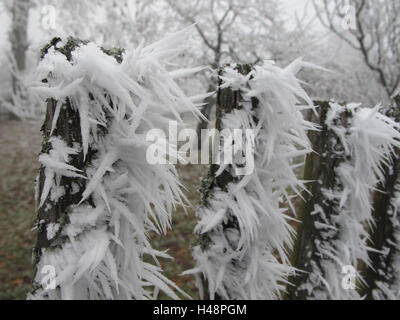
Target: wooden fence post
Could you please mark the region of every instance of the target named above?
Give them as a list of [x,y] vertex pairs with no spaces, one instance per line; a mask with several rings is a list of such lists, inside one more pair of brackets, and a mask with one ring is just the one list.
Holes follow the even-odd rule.
[[[311,180],[310,195],[306,195],[300,213],[301,224],[293,257],[293,265],[301,270],[293,280],[294,286],[289,289],[289,299],[361,299],[360,290],[364,281],[361,272],[362,268],[370,263],[367,226],[375,223],[372,211],[372,194],[384,175],[384,170],[391,158],[394,147],[399,147],[400,135],[396,123],[379,112],[378,108],[361,108],[356,104],[341,105],[333,103],[320,103],[318,122],[321,128],[319,133],[310,133],[315,153],[308,157],[305,172],[305,180]],[[378,209],[380,215],[384,213]]]
[[161,267],[157,257],[169,257],[164,253],[153,249],[149,240],[149,231],[165,234],[170,226],[172,211],[176,204],[183,204],[183,197],[174,163],[166,163],[168,141],[159,126],[164,123],[181,121],[179,112],[190,112],[198,116],[197,103],[206,96],[187,97],[174,79],[188,75],[177,70],[179,75],[172,76],[168,62],[183,50],[188,33],[187,29],[169,36],[168,47],[164,41],[123,54],[121,49],[105,50],[92,43],[69,38],[64,43],[57,37],[42,50],[42,61],[38,67],[38,73],[46,80],[35,88],[47,101],[46,118],[42,128],[43,134],[42,152],[38,158],[42,165],[37,182],[37,220],[38,238],[35,250],[36,273],[33,291],[29,299],[156,299],[160,290],[173,299],[179,299],[173,288],[186,297],[190,297],[163,275]]
[[[36,183],[36,190],[37,216],[36,220],[37,234],[37,240],[34,250],[34,262],[36,269],[39,263],[43,251],[50,251],[60,247],[65,242],[65,236],[60,235],[64,225],[69,223],[69,212],[82,200],[82,195],[86,187],[86,171],[93,160],[95,153],[89,146],[85,158],[81,147],[83,144],[81,132],[81,125],[79,111],[77,108],[73,108],[68,97],[61,103],[61,107],[57,108],[57,104],[61,102],[48,97],[45,118],[41,129],[43,137],[41,152],[41,156],[47,156],[52,148],[52,142],[55,137],[64,143],[69,148],[80,147],[80,151],[72,153],[68,155],[69,159],[68,164],[80,171],[79,176],[70,177],[65,175],[59,177],[58,186],[58,195],[56,190],[49,192],[46,197],[43,197],[43,192],[46,187],[46,169],[44,165],[41,165]],[[89,42],[69,37],[64,46],[59,46],[61,38],[55,38],[41,50],[42,60],[51,48],[58,52],[62,53],[68,61],[71,61],[73,51],[79,47]],[[122,62],[122,49],[107,50],[103,49],[104,52],[114,57],[118,62]],[[33,294],[43,284],[35,282],[33,284]],[[87,200],[88,203],[94,205],[91,196]],[[42,271],[37,269],[35,271],[36,275]],[[47,78],[42,80],[47,83]],[[57,117],[56,121],[53,119]]]
[[[295,175],[294,159],[311,151],[306,131],[315,129],[313,125],[304,119],[302,112],[307,106],[296,104],[301,100],[306,101],[312,108],[312,101],[302,89],[294,74],[302,67],[302,61],[298,60],[283,70],[267,60],[261,66],[240,65],[228,66],[221,70],[217,101],[217,116],[216,127],[224,138],[233,132],[233,139],[224,139],[223,151],[224,163],[212,165],[207,178],[203,181],[202,192],[202,202],[197,212],[200,219],[195,230],[199,235],[198,245],[193,248],[193,255],[198,265],[191,272],[197,274],[197,280],[203,276],[203,285],[208,291],[208,298],[229,299],[281,299],[288,276],[295,270],[290,265],[287,253],[292,247],[294,230],[288,221],[294,219],[287,214],[288,208],[295,209],[289,200],[293,198],[288,191],[298,192],[304,186]],[[226,143],[237,150],[225,151]],[[231,162],[224,160],[232,152]]]
[[[364,275],[366,283],[363,289],[363,294],[368,300],[377,299],[400,299],[400,293],[393,291],[393,285],[400,280],[400,246],[400,219],[398,205],[396,202],[400,195],[400,150],[395,147],[395,153],[392,157],[392,164],[385,168],[384,175],[385,181],[380,183],[374,196],[373,213],[375,225],[371,227],[369,245],[380,252],[370,251],[369,254],[371,266],[365,266]],[[392,105],[386,111],[386,115],[396,122],[400,122],[400,95],[394,98]]]
[[[225,170],[221,174],[216,177],[216,173],[220,167],[218,164],[212,163],[210,169],[206,178],[202,181],[200,205],[207,207],[210,205],[210,201],[213,197],[214,189],[227,190],[227,185],[231,182],[238,180],[229,173],[229,168]],[[220,88],[222,81],[219,77],[216,106],[216,129],[219,131],[223,130],[221,122],[224,115],[230,113],[235,109],[239,109],[241,101],[241,92],[238,90],[232,90],[232,88]],[[201,250],[207,250],[210,242],[209,232],[199,234],[196,242]],[[208,299],[213,298],[220,301],[222,298],[217,292],[214,297],[210,296],[210,293],[208,289],[208,282],[204,275],[201,275],[202,286],[205,292],[204,299]],[[223,228],[227,230],[231,228],[239,230],[237,220],[234,216],[230,216],[230,219],[223,224]],[[247,75],[251,70],[251,65],[237,65],[236,70],[243,75]],[[211,160],[213,159],[218,148],[218,147],[212,150]],[[223,74],[224,68],[221,68],[219,72],[220,77]],[[257,107],[257,101],[253,99],[253,107]],[[217,145],[223,141],[218,137],[219,141],[216,141]]]
[[[323,189],[330,190],[341,190],[342,186],[338,181],[335,170],[345,159],[343,156],[344,150],[339,138],[334,131],[329,129],[326,123],[328,111],[330,107],[329,102],[323,101],[316,101],[318,115],[316,115],[310,110],[310,121],[317,123],[320,127],[320,131],[310,131],[309,136],[314,152],[307,155],[304,172],[304,181],[312,181],[308,188],[309,192],[303,192],[304,199],[298,212],[298,219],[302,222],[298,228],[296,241],[292,256],[292,265],[298,269],[306,272],[299,272],[289,281],[293,284],[288,287],[288,293],[287,298],[291,300],[300,299],[305,299],[311,296],[307,284],[314,284],[316,289],[324,290],[322,283],[318,283],[318,279],[313,278],[312,269],[318,269],[323,274],[323,269],[321,265],[322,260],[327,258],[321,256],[316,246],[332,246],[331,241],[338,237],[338,231],[332,231],[328,233],[324,229],[316,228],[316,224],[320,223],[338,227],[338,223],[334,220],[338,217],[339,199],[326,199],[323,194]],[[349,114],[342,113],[341,118],[334,120],[341,123],[342,127],[347,127],[347,123]],[[312,214],[320,208],[325,214],[324,218],[318,214]]]

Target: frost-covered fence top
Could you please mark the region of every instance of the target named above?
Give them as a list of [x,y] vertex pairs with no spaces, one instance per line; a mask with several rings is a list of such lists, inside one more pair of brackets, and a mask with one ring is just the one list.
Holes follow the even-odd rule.
[[[66,41],[55,39],[43,50],[42,59],[37,70],[38,80],[43,82],[34,89],[47,101],[47,113],[43,128],[42,152],[39,158],[41,166],[37,184],[37,219],[38,239],[35,251],[37,267],[34,288],[31,298],[70,299],[149,299],[156,298],[158,291],[162,290],[172,298],[178,298],[168,285],[175,287],[162,273],[156,257],[167,257],[166,253],[154,251],[148,240],[148,231],[165,232],[170,225],[171,212],[175,205],[181,204],[184,199],[175,169],[173,165],[152,166],[146,160],[146,132],[151,129],[167,127],[169,120],[174,119],[182,123],[179,113],[187,110],[198,116],[197,103],[202,97],[188,98],[174,80],[179,77],[190,75],[198,70],[168,70],[171,59],[185,50],[188,29],[148,46],[141,46],[131,51],[105,50],[93,44],[70,38]],[[42,271],[49,266],[55,271],[55,282],[45,282]],[[149,255],[156,264],[143,261],[144,255]]]
[[[217,129],[241,129],[242,135],[239,141],[236,136],[233,151],[233,163],[228,165],[212,166],[208,177],[203,181],[202,204],[197,213],[201,219],[196,228],[199,238],[199,245],[193,248],[193,254],[197,264],[196,268],[187,272],[196,274],[198,286],[207,285],[206,290],[210,298],[235,299],[278,299],[285,288],[288,275],[293,272],[288,260],[287,250],[292,247],[294,231],[288,222],[291,218],[281,204],[286,203],[291,206],[288,188],[297,193],[303,189],[303,182],[298,180],[294,172],[295,167],[294,158],[309,153],[311,149],[306,130],[313,130],[314,126],[303,118],[302,111],[313,107],[313,103],[302,88],[295,76],[302,66],[309,65],[298,59],[283,70],[269,61],[265,61],[261,66],[235,65],[223,68],[220,74],[220,82],[217,100]],[[244,169],[243,157],[254,151],[254,170],[251,174],[241,175],[239,169]],[[221,158],[232,157],[222,148]],[[254,135],[243,135],[249,129]]]

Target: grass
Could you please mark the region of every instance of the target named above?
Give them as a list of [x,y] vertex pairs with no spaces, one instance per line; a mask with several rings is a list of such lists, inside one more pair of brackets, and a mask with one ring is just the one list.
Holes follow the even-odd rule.
[[[197,220],[195,216],[193,207],[188,207],[186,213],[183,207],[178,207],[173,216],[172,229],[168,231],[166,236],[153,235],[152,242],[155,249],[162,250],[166,250],[175,260],[168,260],[160,261],[166,276],[174,282],[184,291],[195,299],[199,298],[198,292],[194,282],[193,276],[179,276],[184,271],[194,267],[194,262],[191,255],[191,249],[194,239],[193,230]],[[181,181],[187,189],[184,194],[193,205],[197,204],[200,198],[200,194],[198,190],[201,184],[201,176],[207,173],[203,165],[189,165],[185,166],[178,166],[178,171],[180,175]],[[160,294],[160,299],[166,299],[166,295]]]
[[34,181],[38,167],[37,157],[40,145],[40,136],[39,127],[15,121],[0,122],[0,240],[0,299],[25,299],[26,293],[30,291],[33,267],[31,262],[32,250],[35,239],[35,234],[29,230],[33,227],[34,215]]
[[[26,294],[30,291],[33,273],[33,266],[31,260],[33,246],[36,240],[36,234],[31,229],[35,218],[34,199],[34,181],[39,165],[37,161],[41,139],[39,125],[35,125],[16,121],[2,121],[0,125],[0,260],[0,299],[25,299]],[[193,241],[193,231],[196,221],[193,208],[188,208],[186,215],[182,207],[178,207],[173,216],[173,229],[168,232],[166,236],[152,235],[152,242],[154,247],[160,250],[167,250],[174,260],[159,260],[165,270],[164,274],[192,297],[199,298],[192,276],[179,276],[182,271],[192,268],[194,264],[191,254],[190,246]],[[185,194],[194,205],[198,203],[201,175],[206,175],[207,171],[202,165],[188,165],[178,167],[182,183],[187,187]],[[167,298],[160,294],[160,299]]]

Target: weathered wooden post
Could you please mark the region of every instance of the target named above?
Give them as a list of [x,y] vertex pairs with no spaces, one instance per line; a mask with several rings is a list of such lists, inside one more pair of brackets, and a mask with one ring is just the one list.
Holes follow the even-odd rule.
[[[41,166],[37,183],[37,221],[38,239],[34,250],[36,269],[33,291],[29,298],[38,299],[155,299],[160,289],[173,299],[179,299],[171,287],[186,295],[163,275],[157,257],[169,256],[153,249],[148,241],[149,231],[165,233],[170,224],[173,207],[183,201],[176,170],[172,163],[162,165],[168,151],[157,153],[156,163],[150,161],[153,133],[149,134],[154,128],[157,132],[155,146],[168,146],[167,142],[159,125],[174,121],[181,121],[177,109],[200,115],[196,108],[197,97],[186,97],[174,79],[185,73],[180,70],[173,77],[166,67],[174,56],[182,52],[189,29],[170,35],[167,40],[127,53],[120,49],[105,50],[92,43],[71,38],[64,42],[58,38],[53,39],[43,50],[38,72],[45,78],[37,89],[47,101],[46,117],[42,128],[43,136],[42,150],[39,159]],[[143,258],[148,254],[156,265]]]
[[[334,241],[338,239],[339,231],[339,224],[338,217],[340,212],[339,199],[326,197],[322,191],[327,190],[343,191],[343,186],[338,179],[336,170],[346,159],[345,151],[339,136],[327,125],[327,115],[330,108],[330,103],[326,101],[315,101],[318,113],[316,114],[310,110],[309,113],[310,121],[319,125],[321,131],[310,131],[308,135],[314,152],[307,155],[304,172],[304,181],[309,181],[308,190],[303,192],[303,200],[298,211],[298,218],[301,222],[297,231],[297,237],[292,255],[292,265],[301,271],[291,278],[291,284],[288,288],[287,298],[291,300],[311,298],[317,290],[326,291],[325,285],[318,277],[319,272],[324,278],[324,260],[330,258],[320,253],[320,247],[335,252]],[[333,120],[335,124],[347,129],[350,113],[343,113]],[[330,225],[330,231],[317,226]]]
[[[66,240],[66,236],[62,234],[64,226],[69,223],[69,214],[73,207],[78,205],[82,198],[86,185],[87,170],[92,162],[96,152],[89,146],[85,157],[82,148],[77,150],[76,146],[83,146],[79,109],[72,107],[70,99],[68,97],[63,101],[59,101],[53,98],[48,98],[45,119],[41,129],[43,137],[40,161],[42,162],[37,180],[36,192],[37,210],[37,242],[34,249],[34,266],[44,268],[39,264],[43,251],[49,252],[61,247]],[[43,59],[50,49],[54,50],[63,54],[67,60],[71,62],[73,51],[88,42],[69,37],[64,46],[59,46],[61,38],[54,38],[42,51],[41,58]],[[58,146],[61,158],[66,156],[68,165],[75,169],[67,175],[56,176],[53,170],[45,164],[49,159],[49,152],[56,152]],[[116,60],[121,61],[121,50],[117,50],[114,56]],[[42,283],[34,282],[34,293],[41,287]],[[57,186],[51,189],[51,184],[57,179]],[[87,201],[93,205],[93,200],[90,196]],[[37,269],[35,274],[39,274],[43,271]],[[45,78],[42,82],[48,82]],[[66,151],[65,155],[60,152]]]
[[[234,177],[231,172],[232,168],[230,164],[223,172],[217,176],[216,173],[220,169],[220,165],[215,163],[211,163],[209,172],[206,178],[202,182],[200,205],[205,207],[209,207],[214,194],[215,189],[227,191],[228,184],[232,182],[238,182],[239,177]],[[234,90],[229,87],[225,88],[221,88],[222,80],[223,79],[219,78],[216,106],[216,129],[219,133],[223,129],[222,124],[222,118],[227,114],[231,113],[233,110],[241,108],[241,102],[243,101],[240,90]],[[207,279],[203,273],[199,281],[203,282],[202,286],[205,292],[204,299],[213,299],[219,300],[224,299],[217,291],[210,293]],[[197,242],[200,246],[196,249],[204,250],[208,250],[212,241],[210,237],[213,232],[212,230],[207,232],[199,234]],[[222,225],[223,232],[231,232],[232,229],[240,233],[237,218],[230,214],[228,218]],[[213,146],[211,153],[211,159],[215,159],[216,153],[220,153],[219,146],[226,141],[218,135],[215,142],[218,146]],[[236,71],[245,76],[249,74],[251,70],[251,65],[236,65]],[[253,98],[252,103],[253,108],[257,107],[257,100]],[[223,75],[223,68],[219,72],[219,76]],[[201,145],[201,139],[198,144]],[[200,137],[202,136],[200,130]]]
[[[35,249],[35,260],[40,259],[42,249],[46,249],[52,247],[54,243],[60,242],[57,232],[49,239],[46,231],[49,224],[56,224],[63,220],[67,223],[66,211],[71,205],[78,204],[81,199],[85,186],[85,181],[84,170],[91,162],[93,153],[89,147],[88,154],[84,160],[83,151],[69,154],[69,159],[68,163],[82,173],[76,174],[71,177],[65,176],[60,177],[59,185],[60,193],[56,200],[56,195],[51,196],[51,194],[43,195],[43,191],[45,187],[45,165],[41,165],[37,182],[37,200],[38,208],[37,212],[38,228],[38,240]],[[74,143],[82,146],[82,141],[79,110],[72,108],[70,100],[68,98],[63,101],[58,101],[53,98],[48,98],[47,103],[45,119],[41,128],[43,136],[41,154],[43,159],[53,148],[51,141],[51,137],[58,137],[65,143],[66,147],[73,148]],[[50,48],[63,53],[68,61],[71,61],[71,54],[76,48],[85,43],[81,40],[70,38],[65,46],[57,49],[56,45],[62,40],[59,38],[54,38],[49,45],[42,50],[42,59]],[[42,81],[47,83],[47,78]]]
[[[371,263],[370,266],[365,266],[364,275],[366,283],[363,289],[363,292],[367,299],[400,299],[400,215],[399,211],[400,199],[400,152],[399,148],[395,148],[395,152],[392,158],[392,162],[389,166],[385,167],[384,176],[384,180],[379,185],[375,193],[373,207],[374,224],[370,229],[370,239],[369,243],[370,247],[378,251],[370,251],[369,255]],[[398,123],[400,120],[400,96],[396,96],[393,101],[392,105],[385,112],[387,116]]]
[[293,285],[289,289],[288,299],[360,299],[359,289],[364,280],[359,272],[362,266],[369,263],[366,225],[373,225],[372,206],[372,192],[383,176],[383,167],[388,164],[394,146],[399,145],[399,135],[396,124],[388,118],[378,112],[378,108],[361,108],[355,104],[340,105],[333,102],[316,102],[319,107],[319,115],[315,121],[321,126],[321,131],[309,135],[316,153],[308,156],[305,171],[305,180],[312,181],[309,188],[310,194],[304,194],[305,200],[300,210],[301,223],[293,256],[293,265],[301,271],[292,279]]
[[[297,61],[283,70],[268,61],[261,66],[237,65],[224,67],[219,74],[220,79],[217,98],[217,115],[216,128],[220,131],[218,141],[222,143],[219,147],[220,162],[211,165],[208,177],[203,181],[201,204],[196,214],[201,218],[195,230],[198,234],[198,244],[192,249],[197,266],[189,272],[196,274],[199,288],[205,290],[207,299],[279,299],[284,290],[288,275],[293,271],[289,264],[286,248],[291,248],[293,230],[288,222],[290,218],[281,202],[291,202],[287,191],[292,187],[296,193],[301,184],[294,173],[293,159],[310,151],[306,131],[314,127],[303,118],[302,111],[308,107],[297,105],[298,98],[313,104],[302,88],[293,74],[301,68],[301,60]],[[232,162],[224,162],[228,159]]]

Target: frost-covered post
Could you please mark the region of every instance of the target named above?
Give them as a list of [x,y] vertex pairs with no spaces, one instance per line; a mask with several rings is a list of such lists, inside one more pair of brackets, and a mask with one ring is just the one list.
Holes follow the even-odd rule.
[[[313,106],[310,99],[301,87],[295,75],[305,64],[299,59],[282,70],[270,61],[265,61],[261,66],[238,65],[228,66],[222,69],[219,75],[220,80],[217,98],[217,127],[220,131],[221,146],[214,155],[221,156],[218,164],[211,166],[208,177],[203,181],[202,192],[202,202],[197,212],[201,220],[195,230],[199,236],[199,243],[192,249],[197,266],[186,274],[194,273],[201,293],[205,290],[209,299],[279,299],[285,288],[288,276],[293,272],[288,260],[287,251],[292,245],[293,230],[288,222],[291,218],[286,214],[287,209],[282,205],[285,201],[290,206],[290,188],[296,193],[303,187],[294,172],[294,158],[306,154],[311,151],[306,131],[314,127],[303,118],[302,111]],[[306,102],[308,106],[298,104],[299,101]]]
[[[60,233],[63,225],[69,222],[67,212],[70,207],[79,203],[85,188],[85,166],[91,163],[93,154],[92,149],[88,147],[86,158],[84,160],[83,151],[73,147],[81,146],[82,142],[80,118],[78,109],[72,108],[70,99],[66,98],[63,102],[50,97],[47,100],[46,116],[41,129],[43,137],[41,152],[39,160],[42,164],[40,168],[36,184],[37,220],[38,237],[34,252],[35,266],[39,263],[42,251],[62,244],[63,240]],[[69,62],[71,58],[71,53],[84,42],[77,39],[70,38],[64,47],[56,48],[61,39],[55,37],[42,51],[42,60],[50,48],[62,52]],[[51,163],[55,157],[59,158],[59,165],[68,173],[58,177],[57,185],[52,187],[55,172],[45,162]],[[47,79],[42,80],[46,83]]]
[[320,124],[321,131],[310,135],[316,153],[308,157],[305,170],[305,179],[314,181],[309,188],[311,195],[306,195],[300,211],[301,225],[293,257],[293,266],[307,273],[299,272],[293,280],[294,286],[289,289],[289,299],[361,299],[357,290],[364,281],[359,272],[359,266],[370,263],[368,255],[369,249],[367,244],[368,234],[364,226],[373,224],[372,209],[372,191],[383,178],[383,168],[389,164],[393,147],[399,145],[398,124],[378,112],[379,106],[372,108],[361,108],[355,104],[340,105],[333,102],[319,102],[319,115],[315,121]]
[[[370,246],[379,251],[370,251],[369,256],[371,261],[371,265],[365,267],[365,275],[366,284],[364,287],[364,294],[367,299],[400,299],[400,214],[399,210],[400,202],[400,152],[399,148],[395,148],[395,152],[392,158],[392,163],[384,170],[384,180],[379,184],[378,189],[375,193],[373,207],[374,224],[371,228],[370,233]],[[385,110],[386,115],[396,122],[400,122],[400,94],[393,99],[392,105]]]
[[[41,166],[37,183],[37,219],[38,239],[35,249],[36,272],[33,291],[29,298],[40,299],[155,299],[160,289],[171,297],[178,299],[171,286],[184,294],[169,280],[163,276],[157,257],[170,257],[165,253],[154,250],[148,241],[149,231],[165,233],[171,222],[171,214],[174,207],[184,199],[178,180],[177,171],[172,163],[152,164],[148,161],[147,152],[152,144],[147,138],[152,129],[163,129],[172,120],[184,125],[178,113],[190,111],[199,116],[198,101],[206,96],[187,97],[173,79],[193,74],[191,70],[167,70],[171,59],[185,50],[189,28],[148,46],[144,46],[125,52],[119,49],[106,50],[91,43],[70,38],[66,41],[56,38],[42,50],[42,59],[37,70],[40,81],[35,89],[47,102],[47,111],[43,129],[43,144],[39,159]],[[175,148],[161,134],[155,142],[171,150]]]
[[[201,205],[206,207],[210,205],[210,201],[216,188],[226,191],[229,183],[238,181],[238,178],[232,175],[229,170],[225,170],[217,176],[220,165],[213,163],[210,167],[207,177],[202,181],[201,196]],[[216,106],[216,122],[215,127],[220,133],[222,129],[222,119],[224,115],[232,112],[241,108],[241,94],[240,90],[233,90],[231,87],[221,88],[222,79],[219,77]],[[196,279],[204,299],[214,299],[219,300],[225,298],[221,295],[213,288],[209,288],[207,278],[202,274],[199,279]],[[211,240],[208,232],[198,234],[197,241],[201,250],[207,250]],[[224,224],[223,229],[228,231],[231,230],[237,231],[238,227],[238,222],[236,217],[230,216]],[[249,74],[251,70],[251,65],[236,65],[235,70],[240,74],[245,76]],[[215,147],[211,152],[211,158],[214,158],[219,151]],[[252,100],[251,108],[255,108],[257,105],[257,99]],[[223,137],[219,136],[215,139],[220,140],[216,143],[224,143]],[[219,75],[223,75],[224,68],[220,68]],[[232,293],[227,292],[227,296]],[[200,285],[199,281],[203,282]]]
[[[338,236],[338,225],[337,218],[339,214],[339,199],[326,199],[323,194],[323,190],[343,190],[343,186],[337,178],[335,170],[345,159],[345,152],[339,136],[327,125],[327,117],[330,106],[329,102],[323,101],[315,101],[318,113],[309,111],[309,120],[319,125],[319,131],[312,131],[308,133],[314,152],[307,155],[304,170],[304,181],[311,181],[308,185],[308,191],[303,193],[303,200],[298,211],[298,218],[300,222],[297,232],[297,237],[292,255],[292,263],[296,268],[306,272],[298,272],[291,279],[292,284],[288,289],[288,299],[305,299],[312,296],[316,290],[326,290],[313,273],[314,269],[323,270],[323,258],[318,248],[333,246],[333,242]],[[340,116],[333,120],[335,124],[347,129],[350,113],[343,112]],[[316,227],[318,224],[331,226],[331,232]],[[316,210],[323,211],[324,215],[316,214]]]

